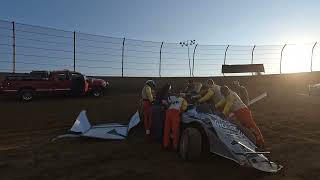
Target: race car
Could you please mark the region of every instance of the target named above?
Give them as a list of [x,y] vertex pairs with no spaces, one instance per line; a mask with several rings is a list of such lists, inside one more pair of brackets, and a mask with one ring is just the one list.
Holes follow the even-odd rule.
[[180,154],[183,159],[187,160],[191,160],[199,158],[202,152],[207,151],[231,160],[242,166],[252,167],[261,171],[275,173],[282,169],[282,166],[269,160],[265,155],[271,152],[266,152],[256,151],[257,148],[253,142],[241,131],[239,127],[228,120],[222,118],[217,114],[200,111],[197,107],[193,107],[191,106],[188,111],[182,114],[182,129],[180,141]]

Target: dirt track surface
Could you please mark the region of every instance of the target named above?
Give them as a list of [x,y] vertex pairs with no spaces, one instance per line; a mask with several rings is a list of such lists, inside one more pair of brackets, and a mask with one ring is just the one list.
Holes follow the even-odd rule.
[[[93,139],[81,138],[62,139],[51,143],[52,138],[66,132],[72,125],[79,112],[83,109],[87,109],[89,119],[93,124],[105,122],[116,122],[127,123],[130,116],[138,109],[139,92],[131,93],[119,93],[115,91],[111,91],[105,96],[101,98],[86,97],[82,98],[46,97],[37,99],[30,103],[17,102],[14,98],[0,98],[1,123],[0,130],[0,179],[108,179],[137,179],[141,180],[148,179],[174,179],[178,180],[209,179],[253,179],[264,180],[285,179],[289,180],[308,179],[320,179],[320,120],[320,97],[313,97],[297,95],[295,91],[288,89],[288,91],[280,93],[275,91],[268,90],[268,98],[255,104],[252,110],[258,125],[265,137],[267,148],[271,150],[270,158],[284,166],[283,170],[276,174],[265,174],[249,168],[243,168],[228,160],[213,155],[204,160],[196,162],[186,162],[180,159],[176,153],[162,150],[160,144],[154,143],[145,143],[142,127],[135,128],[127,141],[105,141]],[[259,94],[262,88],[256,93],[254,88],[250,87],[251,94]]]

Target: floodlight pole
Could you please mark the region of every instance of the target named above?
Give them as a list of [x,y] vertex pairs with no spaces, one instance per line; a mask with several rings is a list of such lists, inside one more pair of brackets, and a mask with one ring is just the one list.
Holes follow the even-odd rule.
[[194,76],[194,65],[195,55],[196,49],[198,45],[199,44],[196,44],[193,52],[193,60],[192,73],[193,78]]
[[164,42],[161,43],[160,51],[160,55],[159,68],[159,77],[161,77],[161,72],[162,58],[162,50]]
[[282,64],[283,52],[284,48],[288,45],[286,43],[282,48],[281,52],[280,63],[280,74],[282,74]]
[[191,63],[189,49],[189,45],[187,45],[188,51],[189,67],[189,70],[190,74],[189,72],[191,78]]
[[190,47],[188,47],[194,44],[195,44],[195,40],[186,40],[188,41],[180,42],[180,45],[182,45],[182,47],[185,46],[187,46],[188,50],[188,54],[189,64],[189,74],[191,78],[192,73],[191,66],[190,51]]
[[314,49],[317,44],[317,43],[316,41],[312,48],[311,59],[310,72],[313,72],[312,65],[313,67],[313,59]]

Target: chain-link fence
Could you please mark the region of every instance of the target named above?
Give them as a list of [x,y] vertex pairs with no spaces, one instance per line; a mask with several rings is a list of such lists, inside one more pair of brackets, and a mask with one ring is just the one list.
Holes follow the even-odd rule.
[[181,76],[188,77],[193,76],[197,77],[202,76],[222,76],[221,69],[222,64],[264,64],[266,72],[266,74],[274,74],[301,71],[307,72],[320,70],[320,48],[317,48],[317,43],[298,45],[293,44],[252,46],[224,45],[208,45],[194,44],[186,46],[182,46],[178,43],[157,42],[136,40],[95,35],[61,30],[24,24],[5,21],[0,20],[0,72],[28,72],[34,70],[57,70],[66,69],[78,71],[88,75],[135,77],[139,76],[154,77],[174,77]]

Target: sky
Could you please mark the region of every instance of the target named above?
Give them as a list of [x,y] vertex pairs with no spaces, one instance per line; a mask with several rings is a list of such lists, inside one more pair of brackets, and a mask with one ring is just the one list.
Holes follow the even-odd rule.
[[[37,25],[72,31],[109,36],[114,37],[163,42],[178,43],[183,40],[194,39],[201,45],[225,45],[229,44],[236,45],[274,45],[295,44],[307,45],[308,49],[296,55],[288,55],[287,58],[293,58],[299,56],[309,56],[312,44],[320,39],[320,26],[319,22],[320,12],[318,9],[320,6],[320,1],[314,0],[270,0],[266,1],[256,0],[228,0],[224,1],[210,0],[180,0],[182,1],[164,0],[158,1],[152,0],[54,0],[1,0],[0,11],[0,19],[10,21],[14,21],[27,24]],[[300,65],[296,64],[288,68],[297,70]],[[297,51],[294,47],[292,50],[287,50],[286,54]],[[309,64],[304,69],[308,69]],[[293,62],[298,62],[298,59]]]
[[1,19],[36,25],[46,26],[69,30],[75,30],[88,33],[155,41],[177,42],[187,39],[195,39],[202,44],[276,44],[313,42],[319,40],[319,33],[320,29],[319,20],[320,12],[318,8],[320,7],[320,1],[314,0],[305,1],[297,0],[270,0],[266,1],[256,0],[228,0],[224,1],[208,0],[183,0],[179,1],[165,0],[158,1],[154,0],[58,0],[1,0],[0,13]]

